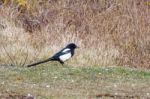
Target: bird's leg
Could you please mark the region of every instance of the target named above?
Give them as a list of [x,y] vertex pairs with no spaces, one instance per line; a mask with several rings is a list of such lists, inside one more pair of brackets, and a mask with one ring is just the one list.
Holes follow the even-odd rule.
[[60,62],[63,66],[64,62],[60,60],[59,62]]

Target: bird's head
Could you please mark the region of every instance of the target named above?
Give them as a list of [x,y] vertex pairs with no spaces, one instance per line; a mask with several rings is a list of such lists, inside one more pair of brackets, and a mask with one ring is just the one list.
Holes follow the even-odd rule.
[[69,44],[65,47],[67,48],[74,49],[79,48],[76,44],[72,43]]

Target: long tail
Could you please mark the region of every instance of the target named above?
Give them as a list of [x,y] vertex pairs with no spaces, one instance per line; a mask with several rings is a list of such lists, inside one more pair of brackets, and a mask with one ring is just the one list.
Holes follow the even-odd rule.
[[39,61],[39,62],[27,65],[27,67],[29,67],[36,66],[36,65],[44,63],[52,60],[53,59],[46,59],[48,60]]

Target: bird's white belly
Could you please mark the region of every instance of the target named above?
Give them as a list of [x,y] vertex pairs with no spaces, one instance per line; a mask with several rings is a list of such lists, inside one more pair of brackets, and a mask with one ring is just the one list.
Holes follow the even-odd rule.
[[67,54],[62,55],[59,57],[61,61],[65,61],[69,59],[70,57],[71,59],[71,53],[67,53]]

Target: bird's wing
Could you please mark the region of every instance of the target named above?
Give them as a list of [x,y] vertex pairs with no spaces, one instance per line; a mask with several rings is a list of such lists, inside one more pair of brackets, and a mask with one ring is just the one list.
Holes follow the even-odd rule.
[[71,49],[67,48],[66,48],[62,50],[62,53],[67,53],[71,51]]
[[63,49],[51,57],[51,58],[55,59],[59,59],[60,56],[71,52],[72,51],[68,48],[65,48]]

